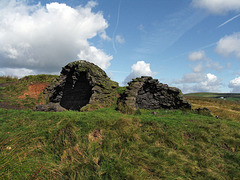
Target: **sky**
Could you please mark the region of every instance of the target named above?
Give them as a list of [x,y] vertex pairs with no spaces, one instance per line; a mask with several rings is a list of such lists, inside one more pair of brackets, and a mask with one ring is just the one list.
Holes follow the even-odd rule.
[[229,92],[240,93],[240,0],[234,0],[126,0],[10,0],[0,0],[0,76],[9,76],[7,75],[22,77],[27,75],[44,74],[59,74],[63,66],[76,60],[86,60],[94,63],[106,71],[111,79],[118,82],[120,86],[126,85],[133,78],[144,76],[152,76],[160,82],[172,86],[180,88],[184,93],[199,92]]

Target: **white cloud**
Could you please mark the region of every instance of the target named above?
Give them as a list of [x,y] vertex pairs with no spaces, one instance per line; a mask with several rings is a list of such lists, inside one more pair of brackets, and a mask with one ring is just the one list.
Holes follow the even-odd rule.
[[212,13],[219,14],[228,13],[226,12],[233,11],[240,11],[240,1],[238,0],[193,0],[192,3],[193,6],[196,7],[205,9]]
[[203,81],[203,74],[201,73],[188,73],[184,74],[183,78],[176,81],[174,82],[177,84],[193,83],[201,83],[199,82]]
[[205,52],[201,50],[199,51],[193,52],[189,54],[188,59],[191,61],[195,61],[202,60],[206,58],[205,53]]
[[218,91],[221,84],[221,82],[214,74],[208,73],[207,74],[201,73],[188,73],[190,74],[185,74],[183,78],[174,82],[177,84],[182,84],[183,86],[182,90],[184,93],[197,92],[216,92]]
[[82,47],[79,54],[78,55],[79,59],[85,59],[90,61],[93,60],[92,62],[93,62],[101,67],[101,68],[106,69],[110,66],[110,60],[114,57],[106,55],[102,50],[100,50],[93,46],[90,46],[86,48],[84,47]]
[[216,62],[207,57],[204,51],[202,50],[198,51],[196,51],[189,54],[188,59],[188,60],[193,61],[200,61],[200,63],[192,67],[193,72],[198,73],[202,72],[205,68],[213,69],[219,71],[223,69],[223,67],[218,63],[220,62]]
[[240,32],[236,33],[234,33],[231,35],[226,36],[220,39],[217,44],[216,51],[218,53],[226,57],[232,54],[236,56],[238,58],[240,58]]
[[33,75],[36,73],[33,70],[24,68],[0,68],[0,74],[3,76],[11,76],[15,77],[15,76],[20,78],[28,75]]
[[232,88],[232,92],[236,93],[240,93],[240,76],[236,78],[232,80],[231,80],[228,86],[230,88]]
[[97,36],[105,40],[109,40],[109,38],[106,34],[105,30],[108,26],[108,25],[101,12],[94,13],[91,8],[92,8],[98,4],[92,0],[85,6],[79,6],[75,8],[55,2],[42,6],[40,3],[36,5],[28,5],[25,0],[13,0],[9,1],[2,1],[0,4],[0,66],[3,68],[23,68],[40,72],[53,72],[60,71],[60,68],[70,62],[79,59],[84,59],[92,62],[104,69],[108,68],[113,57],[109,55],[105,54],[103,50],[97,48],[90,44],[88,40]]
[[107,35],[105,31],[104,30],[101,34],[100,32],[100,37],[104,40],[111,41],[111,38]]
[[132,80],[133,79],[137,77],[146,76],[152,76],[156,73],[153,73],[150,67],[150,64],[148,64],[143,61],[139,61],[135,64],[133,64],[131,68],[132,68],[132,72],[126,77],[123,83],[126,84]]
[[117,43],[122,44],[126,43],[125,42],[125,40],[121,35],[117,35],[115,38]]

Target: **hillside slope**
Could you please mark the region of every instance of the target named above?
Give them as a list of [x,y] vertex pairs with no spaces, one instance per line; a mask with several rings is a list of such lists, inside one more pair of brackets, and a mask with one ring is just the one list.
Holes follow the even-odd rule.
[[[206,107],[211,110],[213,115],[220,117],[218,118],[230,119],[238,121],[240,120],[240,94],[221,93],[194,93],[190,94],[184,95],[187,99],[192,105],[194,109]],[[218,97],[224,97],[223,99]]]
[[204,92],[206,93],[202,92],[204,93],[193,93],[185,94],[186,97],[195,97],[210,98],[214,98],[228,100],[236,101],[240,101],[240,93],[210,93]]
[[[231,110],[236,116],[240,109],[238,103],[232,101],[191,97],[190,100],[194,107],[209,105],[214,106],[219,112],[212,111],[214,115],[224,111],[220,118],[196,114],[192,111],[160,110],[138,110],[135,115],[122,114],[115,110],[116,107],[105,108],[89,112],[77,112],[73,111],[59,112],[36,112],[32,110],[36,103],[43,102],[44,98],[39,90],[38,98],[33,98],[29,87],[36,84],[49,83],[54,80],[55,76],[30,76],[6,85],[0,88],[0,103],[6,103],[12,107],[24,108],[29,110],[0,109],[0,178],[5,179],[238,179],[240,175],[240,119],[230,114]],[[18,96],[25,96],[23,99]]]

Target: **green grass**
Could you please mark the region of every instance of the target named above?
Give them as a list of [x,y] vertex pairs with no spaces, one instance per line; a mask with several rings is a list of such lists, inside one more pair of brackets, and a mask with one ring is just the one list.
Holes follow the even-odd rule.
[[21,111],[0,109],[0,177],[3,179],[238,179],[240,176],[240,125],[239,121],[228,120],[194,114],[190,112],[178,111],[171,111],[159,110],[157,115],[153,115],[151,110],[142,110],[136,115],[125,115],[118,112],[112,107],[89,112],[75,112],[71,111],[58,113],[52,113],[36,112],[29,110],[23,110]]

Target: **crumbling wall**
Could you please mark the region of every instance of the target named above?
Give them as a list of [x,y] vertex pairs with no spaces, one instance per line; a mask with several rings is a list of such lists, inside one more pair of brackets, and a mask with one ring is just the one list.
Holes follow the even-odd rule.
[[118,109],[124,112],[129,113],[138,109],[191,109],[191,104],[187,102],[188,101],[184,98],[180,89],[174,87],[170,87],[166,84],[158,83],[160,82],[156,79],[152,79],[152,77],[142,76],[141,78],[137,78],[132,80],[126,88],[126,90],[121,96],[118,101]]

